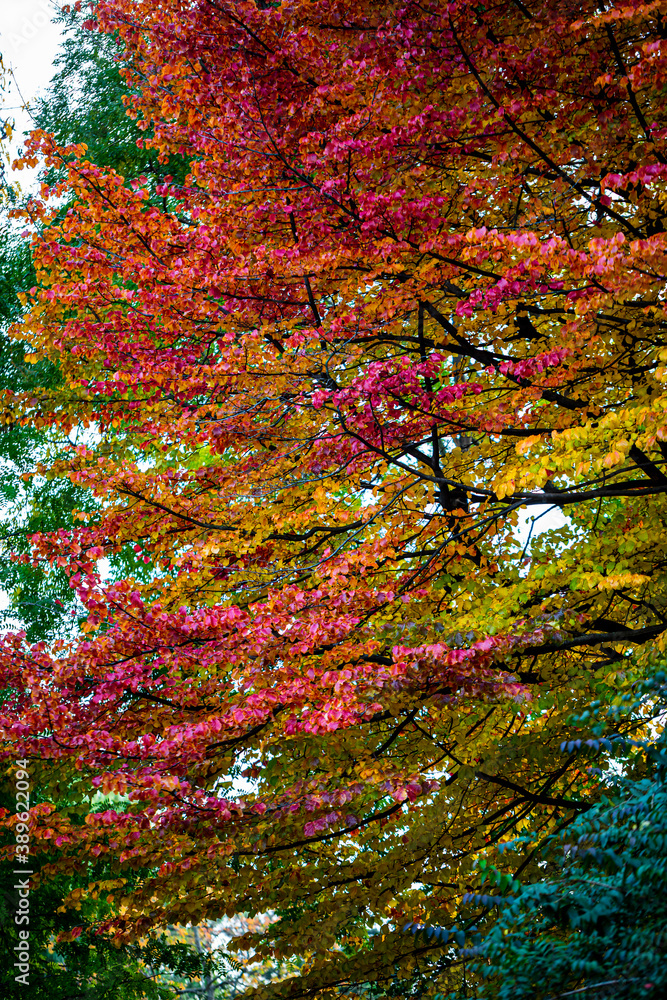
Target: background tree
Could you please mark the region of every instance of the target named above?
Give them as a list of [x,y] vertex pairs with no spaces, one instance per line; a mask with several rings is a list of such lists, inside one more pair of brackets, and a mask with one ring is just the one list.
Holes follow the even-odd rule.
[[[131,179],[41,132],[33,135],[25,158],[54,170],[53,187],[28,206],[37,276],[18,335],[30,338],[35,361],[59,359],[62,381],[45,392],[6,397],[25,421],[61,434],[79,433],[75,453],[48,468],[95,498],[72,530],[34,536],[25,565],[61,567],[87,614],[78,640],[30,645],[20,633],[4,637],[2,683],[13,692],[0,718],[7,753],[59,762],[123,804],[75,823],[54,805],[35,809],[35,837],[61,851],[55,867],[85,873],[90,858],[112,858],[123,872],[155,870],[155,876],[133,880],[104,929],[123,940],[158,925],[274,910],[281,916],[253,945],[258,958],[302,956],[302,975],[258,990],[260,997],[394,989],[442,947],[400,933],[405,920],[444,923],[476,877],[478,859],[527,824],[547,835],[590,808],[601,788],[572,754],[560,755],[571,712],[642,674],[665,635],[664,418],[665,135],[663,7],[574,3],[424,4],[163,2],[108,0],[95,6],[98,28],[122,42],[132,112],[158,162],[187,155],[187,172],[156,186],[146,172]],[[529,544],[518,537],[519,511],[549,504],[566,512],[565,523]],[[459,987],[467,959],[448,955],[426,987],[432,994]],[[539,858],[528,850],[516,868],[522,880],[540,880]],[[109,560],[111,579],[100,579],[101,558]]]
[[[168,941],[177,940],[186,944],[194,951],[209,960],[205,974],[199,976],[196,982],[191,978],[175,976],[171,970],[164,977],[174,990],[176,995],[200,998],[204,1000],[234,1000],[249,990],[279,981],[288,975],[298,973],[299,967],[296,963],[280,967],[272,958],[258,963],[251,949],[238,949],[237,942],[242,937],[251,940],[264,934],[276,915],[263,914],[255,918],[249,918],[239,915],[234,917],[187,927],[170,927],[167,932]],[[231,945],[235,954],[229,954]]]

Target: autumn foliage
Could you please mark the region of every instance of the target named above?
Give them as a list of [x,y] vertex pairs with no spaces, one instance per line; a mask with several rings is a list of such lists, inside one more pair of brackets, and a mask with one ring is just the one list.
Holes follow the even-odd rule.
[[[36,807],[34,836],[59,847],[63,871],[108,854],[122,872],[149,872],[122,895],[110,930],[122,937],[164,924],[275,910],[281,918],[253,943],[259,956],[307,955],[304,973],[264,992],[306,996],[377,980],[385,989],[426,961],[434,989],[457,984],[460,965],[437,944],[400,934],[407,920],[452,920],[479,856],[533,816],[551,831],[585,808],[590,781],[560,749],[572,709],[601,689],[630,682],[662,648],[667,627],[667,391],[667,233],[667,4],[501,0],[494,4],[292,0],[274,5],[231,0],[98,0],[89,28],[117,34],[128,81],[128,107],[157,157],[186,160],[183,180],[126,177],[88,161],[85,146],[59,148],[45,132],[32,135],[25,159],[53,166],[60,176],[27,210],[38,276],[16,334],[61,366],[62,383],[47,393],[6,397],[6,412],[73,441],[70,458],[37,471],[67,478],[96,497],[97,514],[81,514],[79,529],[33,537],[33,561],[64,568],[87,616],[81,635],[31,646],[20,633],[2,640],[0,726],[7,756],[31,757],[46,781],[76,780],[117,801],[83,821],[46,804]],[[521,521],[547,504],[563,514],[558,526],[527,541]]]

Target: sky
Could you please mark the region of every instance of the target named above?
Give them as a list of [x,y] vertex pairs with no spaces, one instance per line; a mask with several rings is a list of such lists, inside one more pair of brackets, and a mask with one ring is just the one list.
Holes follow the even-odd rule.
[[[53,60],[56,53],[60,36],[60,29],[52,20],[61,4],[52,0],[0,0],[0,49],[5,67],[13,70],[9,82],[9,90],[2,95],[2,118],[10,117],[16,120],[17,134],[12,151],[14,155],[20,142],[20,134],[30,128],[30,115],[22,107],[25,101],[29,104],[47,87],[53,72]],[[26,177],[25,172],[20,178],[25,185]]]

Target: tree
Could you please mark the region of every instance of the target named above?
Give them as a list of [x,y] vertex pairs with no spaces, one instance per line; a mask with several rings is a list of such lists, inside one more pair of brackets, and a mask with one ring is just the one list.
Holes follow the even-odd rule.
[[[92,494],[99,509],[68,531],[32,536],[32,564],[61,566],[88,615],[77,642],[29,645],[19,633],[4,638],[2,683],[13,692],[0,717],[7,752],[61,763],[122,803],[75,825],[55,807],[37,806],[34,837],[59,847],[66,870],[104,856],[157,874],[133,883],[104,927],[121,938],[161,924],[275,910],[281,916],[254,945],[258,957],[306,956],[301,976],[259,991],[263,996],[394,990],[436,943],[417,943],[399,930],[406,921],[454,914],[479,857],[528,822],[548,833],[587,810],[600,788],[560,747],[571,712],[639,676],[665,636],[664,440],[665,111],[663,6],[502,2],[495,4],[250,3],[104,0],[90,25],[122,41],[132,113],[157,159],[188,155],[188,174],[157,185],[94,163],[80,143],[63,147],[45,132],[35,132],[26,153],[59,173],[28,210],[37,274],[20,335],[31,339],[34,360],[60,358],[63,383],[45,392],[6,397],[28,423],[79,436],[75,452],[48,470]],[[547,505],[566,512],[565,524],[526,542],[518,537],[520,511]],[[445,963],[426,991],[458,984],[464,959]],[[529,851],[518,866],[523,879],[540,879],[538,860]]]

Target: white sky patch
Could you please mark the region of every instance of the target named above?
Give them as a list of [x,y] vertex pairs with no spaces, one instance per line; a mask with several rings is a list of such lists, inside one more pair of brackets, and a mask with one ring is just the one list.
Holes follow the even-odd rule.
[[569,520],[561,508],[551,505],[535,505],[519,511],[519,522],[516,537],[519,544],[526,545],[530,536],[531,542],[545,531],[560,528],[567,524]]

